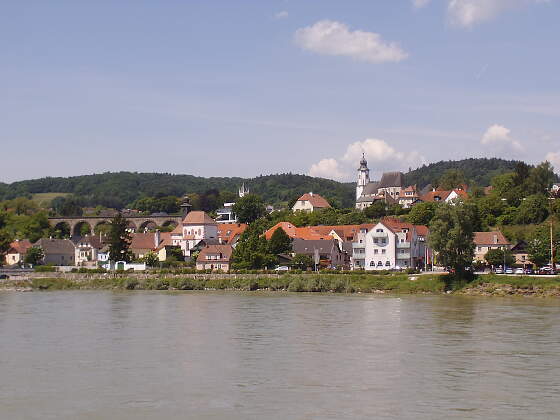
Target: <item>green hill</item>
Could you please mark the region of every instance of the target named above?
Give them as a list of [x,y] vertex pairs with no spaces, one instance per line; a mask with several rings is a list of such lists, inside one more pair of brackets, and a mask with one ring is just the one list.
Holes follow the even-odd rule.
[[440,177],[447,171],[451,169],[455,169],[461,171],[465,176],[465,178],[469,184],[475,184],[482,187],[490,185],[492,178],[497,175],[508,172],[514,171],[516,165],[519,161],[494,158],[472,158],[456,161],[442,161],[423,166],[409,172],[405,176],[406,185],[417,185],[420,189],[429,184],[436,184]]
[[[122,208],[142,197],[182,196],[188,193],[202,194],[212,191],[237,193],[239,186],[244,182],[252,192],[261,195],[267,203],[275,204],[286,203],[304,193],[312,191],[319,194],[343,207],[353,207],[355,198],[355,186],[353,182],[343,183],[325,179],[289,173],[260,176],[255,178],[223,177],[204,178],[191,175],[177,175],[166,173],[149,173],[120,172],[68,177],[49,177],[6,184],[0,183],[0,200],[12,199],[19,196],[36,197],[40,194],[49,198],[71,194],[83,198],[89,206],[102,205],[107,207]],[[448,169],[458,169],[463,172],[469,182],[482,186],[487,186],[494,175],[514,170],[517,161],[481,158],[456,161],[444,161],[433,163],[411,171],[404,176],[407,185],[416,184],[420,187],[435,183]]]

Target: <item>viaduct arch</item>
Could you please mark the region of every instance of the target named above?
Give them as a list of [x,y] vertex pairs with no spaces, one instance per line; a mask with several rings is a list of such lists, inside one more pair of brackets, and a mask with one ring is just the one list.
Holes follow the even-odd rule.
[[[112,217],[86,216],[77,216],[75,217],[51,217],[48,219],[51,226],[55,227],[64,224],[66,224],[69,228],[71,235],[79,236],[81,227],[85,224],[89,226],[90,231],[92,234],[98,225],[110,223]],[[182,221],[183,217],[181,216],[128,216],[126,218],[129,223],[130,228],[136,231],[141,231],[147,228],[158,226],[167,226],[172,224],[177,225]]]

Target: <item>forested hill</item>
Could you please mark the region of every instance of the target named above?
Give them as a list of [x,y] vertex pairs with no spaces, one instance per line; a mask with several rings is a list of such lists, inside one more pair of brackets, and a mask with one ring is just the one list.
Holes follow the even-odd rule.
[[148,173],[119,172],[61,178],[50,177],[16,182],[9,184],[0,184],[0,200],[41,193],[68,193],[87,198],[90,205],[101,205],[114,208],[122,208],[141,197],[183,196],[185,194],[204,194],[211,190],[222,192],[227,191],[236,194],[243,181],[251,192],[258,194],[268,203],[285,203],[307,192],[314,192],[324,196],[340,206],[353,207],[355,198],[355,184],[342,183],[330,180],[295,174],[281,174],[262,176],[250,179],[218,177],[206,178],[189,175],[180,175]]
[[420,189],[429,184],[437,184],[442,175],[449,170],[457,170],[463,173],[467,183],[477,185],[482,187],[490,185],[492,178],[497,175],[514,171],[516,165],[519,161],[494,158],[472,158],[456,161],[442,161],[423,166],[409,172],[405,176],[406,185],[417,185]]
[[[68,193],[82,198],[91,206],[99,205],[115,208],[123,208],[142,197],[181,196],[185,194],[206,194],[210,191],[222,193],[229,191],[231,198],[243,182],[250,188],[251,192],[261,195],[265,202],[275,204],[286,203],[304,193],[312,191],[325,197],[338,206],[353,207],[355,200],[355,183],[342,183],[330,180],[295,174],[281,174],[261,176],[252,179],[219,177],[206,178],[189,175],[182,175],[147,173],[119,172],[70,177],[50,177],[4,184],[0,183],[0,201],[40,193]],[[445,172],[453,168],[462,172],[466,181],[481,186],[487,186],[495,175],[514,170],[517,161],[481,158],[456,161],[443,161],[427,165],[409,172],[405,176],[406,184],[422,187],[428,184],[436,184]]]

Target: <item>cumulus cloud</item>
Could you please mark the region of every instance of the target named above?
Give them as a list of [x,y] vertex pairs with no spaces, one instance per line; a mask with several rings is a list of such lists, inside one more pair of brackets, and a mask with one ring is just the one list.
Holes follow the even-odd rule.
[[517,140],[510,136],[511,130],[501,125],[495,124],[486,130],[481,140],[481,144],[488,146],[511,147],[516,150],[519,151],[523,150],[521,143]]
[[376,33],[361,31],[362,30],[351,31],[347,25],[339,22],[327,20],[323,20],[318,22],[311,26],[301,28],[297,30],[294,37],[295,43],[303,49],[326,55],[351,57],[357,60],[373,63],[394,62],[399,62],[407,58],[408,54],[403,50],[396,43],[384,41],[380,35]]
[[278,19],[283,19],[288,17],[289,15],[290,14],[286,11],[280,11],[275,14],[275,18]]
[[455,25],[465,27],[471,27],[476,24],[493,19],[501,13],[511,9],[525,5],[548,2],[548,0],[449,0],[447,11],[450,22]]
[[426,6],[432,1],[430,0],[412,0],[413,6],[416,8],[421,8]]
[[362,141],[357,141],[348,145],[344,153],[339,159],[329,158],[312,165],[309,171],[309,175],[341,180],[345,179],[349,179],[349,174],[354,174],[358,164],[364,152],[369,164],[370,168],[375,175],[380,175],[380,172],[395,170],[405,170],[409,167],[414,167],[426,162],[424,157],[416,151],[400,151],[396,149],[383,140],[379,139],[370,138]]
[[560,173],[560,152],[549,152],[544,159],[551,163],[554,168],[556,173]]
[[346,178],[347,174],[343,172],[337,160],[330,158],[326,158],[312,165],[309,171],[309,175],[312,176],[332,179],[339,180]]

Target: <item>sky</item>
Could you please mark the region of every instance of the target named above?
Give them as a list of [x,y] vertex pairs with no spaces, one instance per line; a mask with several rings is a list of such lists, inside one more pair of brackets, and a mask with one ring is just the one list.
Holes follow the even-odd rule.
[[94,1],[4,1],[0,8],[0,183],[47,176],[66,176],[115,171],[161,172],[207,176],[233,176],[250,177],[274,173],[301,173],[344,181],[355,180],[360,154],[365,153],[374,179],[389,170],[407,170],[426,163],[472,157],[499,157],[537,163],[547,159],[560,171],[560,0],[243,0],[121,1],[100,0]]

